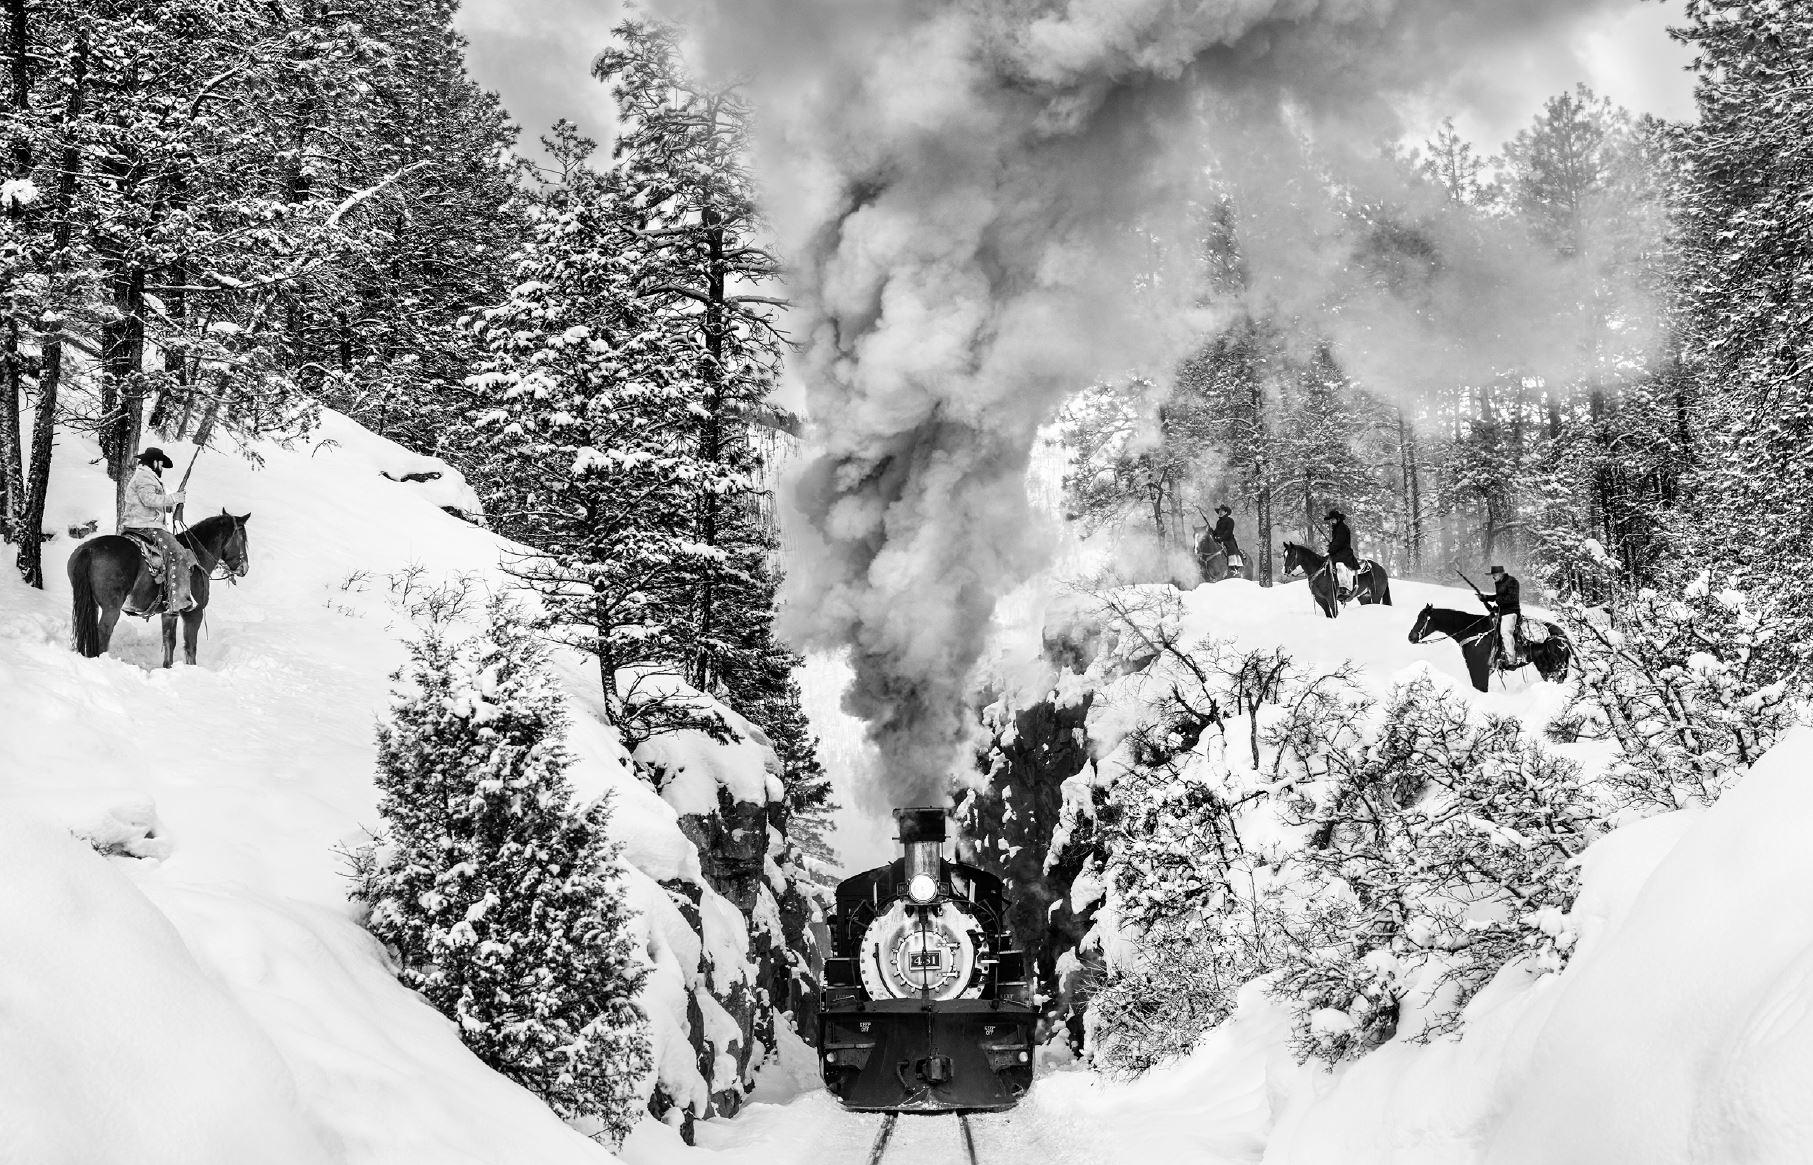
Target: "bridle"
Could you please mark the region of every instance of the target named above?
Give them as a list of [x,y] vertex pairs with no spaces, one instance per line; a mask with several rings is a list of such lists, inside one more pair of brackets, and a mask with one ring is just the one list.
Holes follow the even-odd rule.
[[[206,550],[199,539],[191,551],[207,572],[209,580],[215,582],[224,581],[231,585],[236,585],[238,577],[242,577],[249,567],[244,552],[244,524],[238,517],[228,515],[232,520],[233,528],[218,554],[214,555],[211,563],[202,561]],[[241,545],[241,552],[236,562],[227,558],[227,552],[236,541]],[[193,533],[193,527],[184,522],[184,533]]]
[[[1431,629],[1421,638],[1416,638],[1411,641],[1419,644],[1434,641],[1446,640],[1455,642],[1463,647],[1472,644],[1489,635],[1494,633],[1494,629],[1489,625],[1486,629],[1463,638],[1458,638],[1447,632]],[[1419,615],[1417,622],[1412,629],[1412,636],[1416,633],[1417,627],[1423,623],[1424,617],[1432,608],[1425,610],[1424,615]]]
[[[1332,559],[1324,557],[1321,565],[1312,571],[1298,567],[1306,581],[1321,575],[1327,574],[1331,571],[1333,563]],[[1305,549],[1293,543],[1286,543],[1286,548],[1287,557],[1301,557],[1301,555],[1292,555],[1290,551],[1297,550],[1301,551]],[[1287,566],[1286,577],[1291,577],[1291,570]]]

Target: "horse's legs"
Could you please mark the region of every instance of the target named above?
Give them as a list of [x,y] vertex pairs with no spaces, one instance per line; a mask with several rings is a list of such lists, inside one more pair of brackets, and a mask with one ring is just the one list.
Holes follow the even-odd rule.
[[98,623],[99,641],[99,654],[106,654],[110,646],[111,636],[120,617],[121,611],[120,606],[112,606],[102,605]]
[[1467,665],[1470,679],[1475,689],[1483,693],[1489,691],[1489,682],[1495,662],[1492,646],[1479,642],[1462,646],[1463,657]]
[[197,643],[198,633],[203,620],[202,608],[197,607],[182,615],[184,631],[184,654],[186,664],[194,666],[197,662]]
[[161,617],[161,626],[164,651],[163,668],[168,669],[173,666],[176,640],[176,632],[177,616],[166,614]]

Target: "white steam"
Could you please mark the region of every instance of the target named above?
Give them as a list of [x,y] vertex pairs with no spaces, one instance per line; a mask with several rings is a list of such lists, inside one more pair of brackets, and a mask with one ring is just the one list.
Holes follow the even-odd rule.
[[[1574,0],[723,0],[686,10],[706,70],[750,76],[766,131],[758,166],[789,267],[809,410],[823,452],[798,483],[786,631],[801,645],[849,648],[856,678],[847,706],[871,725],[895,805],[940,800],[961,757],[967,684],[997,599],[1042,565],[1047,547],[1025,499],[1023,477],[1036,432],[1067,395],[1096,375],[1143,368],[1163,374],[1200,326],[1188,239],[1190,201],[1209,166],[1257,215],[1250,257],[1268,296],[1324,306],[1345,281],[1338,227],[1303,211],[1319,199],[1291,194],[1319,180],[1294,143],[1375,142],[1394,129],[1393,97],[1437,88],[1463,68],[1473,39],[1535,36],[1590,6]],[[1447,327],[1416,311],[1413,328],[1391,312],[1353,312],[1355,339]],[[1517,315],[1498,303],[1452,313],[1462,329],[1473,314]]]

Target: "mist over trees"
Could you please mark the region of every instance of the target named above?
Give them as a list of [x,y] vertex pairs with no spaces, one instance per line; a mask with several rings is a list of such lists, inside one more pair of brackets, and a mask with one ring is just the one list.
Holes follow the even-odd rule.
[[[1064,439],[1078,459],[1070,480],[1072,511],[1094,522],[1138,520],[1163,541],[1185,548],[1213,505],[1232,504],[1266,582],[1276,576],[1270,553],[1284,537],[1321,541],[1323,512],[1336,505],[1353,518],[1364,553],[1402,575],[1444,575],[1450,565],[1507,561],[1575,590],[1601,581],[1581,563],[1610,553],[1629,585],[1650,577],[1668,551],[1667,511],[1679,501],[1693,455],[1698,384],[1684,372],[1679,331],[1668,326],[1683,286],[1680,181],[1688,160],[1682,129],[1617,108],[1583,86],[1549,99],[1499,155],[1488,155],[1446,123],[1419,148],[1386,156],[1390,181],[1321,191],[1340,223],[1339,281],[1310,312],[1255,279],[1248,252],[1272,222],[1242,213],[1241,192],[1222,188],[1198,214],[1203,302],[1220,308],[1219,323],[1147,398],[1161,403],[1158,423],[1107,449],[1094,398],[1130,392],[1126,385],[1100,384],[1063,418]],[[1468,261],[1489,277],[1524,281],[1519,309],[1541,365],[1491,353],[1518,347],[1493,331],[1508,324],[1482,317],[1448,343],[1472,340],[1484,355],[1461,361],[1414,333],[1443,310],[1441,278]],[[1366,299],[1390,303],[1403,317],[1368,319]],[[1472,374],[1448,374],[1464,361]]]

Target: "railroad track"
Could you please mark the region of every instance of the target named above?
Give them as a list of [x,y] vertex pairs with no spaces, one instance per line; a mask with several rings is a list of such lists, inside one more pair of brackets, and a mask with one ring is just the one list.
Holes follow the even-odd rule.
[[[900,1113],[886,1113],[884,1117],[868,1156],[866,1165],[880,1165],[885,1154],[900,1116]],[[959,1112],[956,1117],[960,1133],[965,1165],[979,1165],[974,1134],[968,1114]]]

